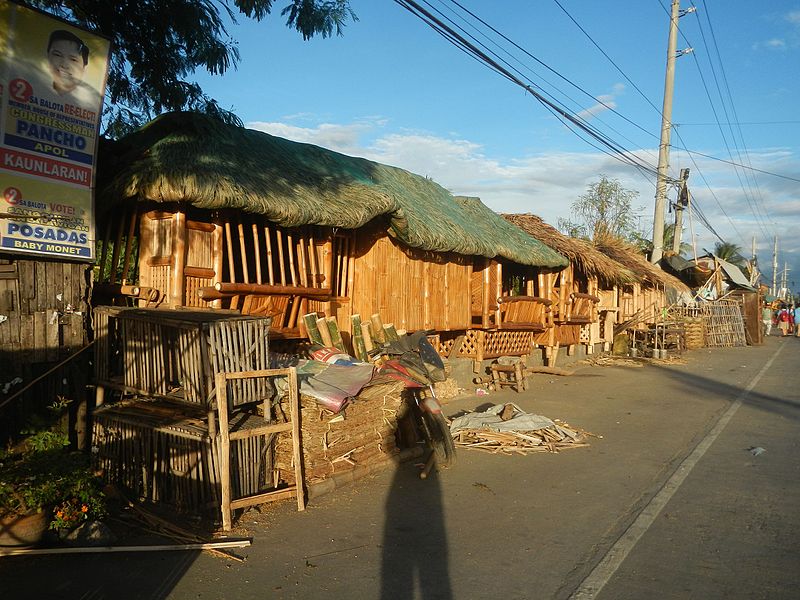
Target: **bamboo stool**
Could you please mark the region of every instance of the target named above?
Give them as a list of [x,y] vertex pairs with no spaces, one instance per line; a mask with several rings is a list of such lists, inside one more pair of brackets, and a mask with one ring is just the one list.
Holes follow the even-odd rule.
[[[252,371],[217,373],[215,378],[217,407],[219,419],[221,503],[221,511],[223,530],[228,531],[232,529],[232,512],[237,509],[296,496],[298,512],[305,509],[300,427],[300,415],[298,385],[296,367],[281,369],[268,369]],[[292,431],[293,458],[295,474],[295,485],[286,488],[240,498],[232,499],[230,464],[231,466],[230,440],[244,439],[256,436],[283,432]],[[277,424],[269,424],[259,427],[236,431],[230,431],[227,386],[227,381],[261,377],[273,377],[276,376],[288,376],[290,413],[288,422]],[[269,411],[265,409],[264,414],[269,415]]]
[[526,387],[524,365],[523,361],[520,359],[509,365],[501,364],[495,362],[490,367],[492,378],[492,385],[498,390],[502,387],[507,386],[514,387],[517,392],[525,391]]

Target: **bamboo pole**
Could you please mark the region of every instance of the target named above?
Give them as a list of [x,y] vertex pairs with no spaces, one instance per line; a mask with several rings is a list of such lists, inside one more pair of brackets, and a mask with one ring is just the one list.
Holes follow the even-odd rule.
[[264,227],[264,232],[266,247],[267,258],[268,272],[269,281],[270,285],[275,285],[274,275],[273,256],[271,238],[270,230],[267,224]]
[[320,285],[324,283],[324,279],[318,276],[321,275],[318,270],[317,249],[315,239],[313,233],[313,229],[310,229],[309,237],[310,259],[312,275],[312,284],[318,284]]
[[229,276],[229,282],[236,282],[235,262],[234,259],[231,227],[229,219],[226,218],[224,224],[228,258]]
[[285,261],[284,252],[283,237],[283,233],[281,229],[276,229],[276,239],[278,247],[279,261],[281,281],[281,285],[286,285]]
[[255,220],[252,224],[252,232],[255,252],[256,272],[256,279],[258,284],[262,284],[262,274],[261,259],[260,244],[258,230],[258,226]]
[[366,352],[368,353],[374,349],[374,345],[372,339],[371,331],[371,327],[370,323],[362,323],[360,327],[361,327],[362,336],[364,343]]
[[304,232],[300,232],[297,244],[299,268],[299,279],[302,286],[308,287],[308,264],[306,248],[306,237]]
[[317,317],[316,313],[308,313],[303,316],[303,320],[306,330],[308,338],[312,342],[324,345],[320,332],[317,326]]
[[367,349],[366,351],[365,341],[362,330],[362,326],[360,314],[351,315],[353,346],[355,354],[358,359],[364,362],[368,361]]
[[333,346],[344,352],[345,351],[344,346],[339,329],[337,321],[335,317],[327,317],[326,320],[328,327],[329,332]]
[[372,332],[374,337],[374,341],[380,344],[386,341],[386,337],[383,323],[379,314],[375,313],[370,318],[371,323],[372,327]]
[[297,275],[295,266],[294,255],[294,245],[293,236],[287,233],[286,237],[288,257],[289,261],[290,275],[293,287],[298,285]]
[[237,218],[237,226],[239,238],[239,243],[241,255],[241,259],[243,270],[243,275],[244,283],[249,283],[249,270],[247,258],[247,254],[245,244],[243,223],[240,214]]
[[316,324],[324,346],[329,347],[333,346],[331,335],[328,327],[328,323],[325,317],[321,317],[316,320]]
[[223,294],[243,294],[286,295],[299,295],[308,296],[316,298],[328,298],[331,294],[331,290],[327,289],[295,286],[284,286],[264,284],[248,283],[238,283],[218,282],[214,286],[199,288],[202,290],[214,290]]

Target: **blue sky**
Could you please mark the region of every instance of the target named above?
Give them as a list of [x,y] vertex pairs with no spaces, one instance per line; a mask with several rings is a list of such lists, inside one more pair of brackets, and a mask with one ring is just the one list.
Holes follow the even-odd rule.
[[[651,229],[655,180],[593,148],[568,129],[528,93],[466,55],[392,0],[351,0],[360,21],[348,24],[342,37],[305,41],[286,28],[278,12],[262,24],[242,19],[229,29],[242,54],[238,68],[222,77],[198,76],[206,91],[226,108],[231,108],[252,128],[397,166],[432,178],[455,193],[478,196],[497,212],[534,212],[555,225],[559,217],[568,217],[570,204],[604,173],[639,193],[643,230]],[[772,236],[779,236],[780,267],[789,262],[789,279],[800,290],[800,143],[800,1],[773,0],[763,4],[736,0],[693,0],[698,10],[680,18],[679,50],[692,46],[694,53],[677,58],[670,174],[676,176],[682,167],[691,168],[690,185],[696,204],[720,236],[749,250],[754,235],[762,270],[771,281]],[[667,46],[669,0],[622,0],[613,4],[583,0],[504,1],[458,0],[461,4],[541,62],[492,35],[502,45],[501,54],[536,86],[642,160],[656,165]],[[425,8],[437,8],[468,29],[474,22],[450,0],[430,0]],[[695,216],[693,226],[698,251],[713,247],[716,238]],[[704,154],[784,176],[778,177],[705,158]],[[684,239],[692,238],[687,222]],[[679,147],[698,153],[690,156]]]

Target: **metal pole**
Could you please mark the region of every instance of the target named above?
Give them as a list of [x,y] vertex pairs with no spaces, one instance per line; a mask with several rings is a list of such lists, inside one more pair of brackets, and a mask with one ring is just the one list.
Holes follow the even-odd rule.
[[677,47],[677,34],[679,14],[679,0],[672,0],[665,81],[658,163],[658,168],[653,226],[653,251],[651,257],[651,263],[657,263],[662,258],[663,250],[664,212],[667,184],[667,172],[669,164],[669,148],[670,142],[672,102],[674,86],[675,63]]

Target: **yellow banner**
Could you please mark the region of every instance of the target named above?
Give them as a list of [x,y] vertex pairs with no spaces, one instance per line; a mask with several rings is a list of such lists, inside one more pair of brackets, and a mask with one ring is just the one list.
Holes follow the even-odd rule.
[[106,79],[110,44],[107,39],[69,24],[50,16],[5,0],[0,0],[0,252],[19,252],[94,260],[93,200],[96,156]]

